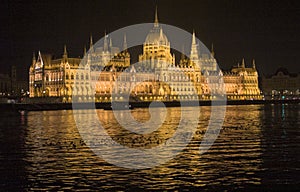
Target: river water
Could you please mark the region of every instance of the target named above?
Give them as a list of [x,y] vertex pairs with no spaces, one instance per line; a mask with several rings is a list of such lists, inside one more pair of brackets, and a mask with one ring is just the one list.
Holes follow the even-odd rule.
[[[36,111],[14,114],[1,112],[0,119],[0,185],[1,191],[51,191],[64,191],[68,190],[85,191],[89,190],[98,191],[160,191],[164,190],[179,191],[299,191],[300,181],[300,105],[244,105],[242,106],[227,106],[225,119],[219,135],[211,148],[204,154],[199,154],[199,147],[209,121],[211,110],[208,106],[200,107],[200,115],[197,129],[188,145],[173,158],[162,164],[149,169],[128,169],[111,164],[95,154],[85,143],[78,130],[71,110],[49,111]],[[171,137],[175,130],[170,125],[180,121],[180,115],[179,108],[166,108],[167,113],[172,115],[172,120],[165,122],[161,128],[155,132],[155,139],[132,139],[133,135],[121,129],[114,118],[112,111],[98,110],[96,112],[102,124],[113,138],[121,137],[120,143],[134,148],[147,149],[160,145]],[[147,109],[134,109],[130,112],[138,122],[146,122],[150,117]],[[83,113],[92,113],[92,110],[87,110]]]

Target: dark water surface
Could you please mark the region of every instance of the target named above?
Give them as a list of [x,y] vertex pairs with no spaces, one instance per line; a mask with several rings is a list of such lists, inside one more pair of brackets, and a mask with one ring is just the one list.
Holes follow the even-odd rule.
[[[108,163],[93,153],[85,144],[78,131],[71,110],[30,112],[23,114],[9,114],[2,111],[0,117],[0,190],[5,191],[75,190],[80,191],[144,191],[148,190],[195,191],[300,191],[300,105],[252,105],[250,106],[228,106],[224,123],[218,138],[207,153],[199,155],[199,146],[210,116],[210,107],[201,107],[201,114],[198,127],[190,144],[173,159],[164,164],[151,169],[135,170],[117,167]],[[122,136],[127,138],[119,141],[124,145],[140,148],[150,148],[160,144],[165,139],[171,137],[174,130],[166,122],[165,127],[156,132],[155,142],[148,143],[141,140],[133,146],[130,134],[119,129],[111,111],[96,110],[100,120],[113,137]],[[147,109],[135,109],[131,111],[136,120],[143,122],[150,118]],[[179,122],[180,118],[179,108],[168,108],[167,112],[173,115],[173,119],[169,123]]]

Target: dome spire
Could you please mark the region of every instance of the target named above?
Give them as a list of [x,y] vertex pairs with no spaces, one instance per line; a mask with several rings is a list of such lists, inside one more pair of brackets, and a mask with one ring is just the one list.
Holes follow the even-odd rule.
[[158,17],[157,5],[155,11],[155,16],[154,27],[158,27],[159,26]]
[[192,44],[196,44],[195,31],[193,29],[192,40]]

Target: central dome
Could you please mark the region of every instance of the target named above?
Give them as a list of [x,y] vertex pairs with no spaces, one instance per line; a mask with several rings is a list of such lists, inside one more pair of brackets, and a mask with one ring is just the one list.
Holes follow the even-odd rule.
[[167,37],[163,32],[162,28],[158,27],[155,26],[153,29],[152,28],[146,38],[145,43],[148,44],[155,44],[168,45],[168,39]]

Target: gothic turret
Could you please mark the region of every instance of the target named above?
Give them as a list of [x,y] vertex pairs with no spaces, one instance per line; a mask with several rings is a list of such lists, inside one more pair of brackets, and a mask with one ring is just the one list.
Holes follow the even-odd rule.
[[63,57],[64,59],[68,58],[67,49],[65,44],[64,46],[64,50]]
[[196,64],[198,64],[199,60],[198,45],[196,41],[195,33],[193,30],[192,38],[192,42],[190,54],[190,60],[194,62]]
[[244,68],[245,68],[245,61],[243,57],[241,67]]
[[104,38],[104,48],[103,46],[104,51],[108,51],[108,42],[106,33],[105,31]]
[[93,46],[93,39],[91,34],[90,37],[90,52],[93,52],[94,51]]
[[256,69],[255,59],[253,59],[252,64],[252,68],[255,69]]

